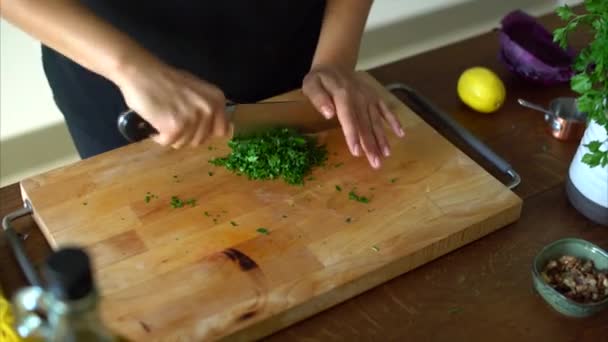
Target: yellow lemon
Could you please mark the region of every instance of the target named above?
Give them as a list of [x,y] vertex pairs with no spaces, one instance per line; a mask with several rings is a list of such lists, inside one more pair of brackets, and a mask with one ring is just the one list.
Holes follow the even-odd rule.
[[476,111],[484,113],[490,113],[499,109],[505,101],[506,95],[505,87],[501,79],[491,70],[487,68],[478,66],[466,69],[461,75],[458,80],[457,91],[460,98],[463,102]]

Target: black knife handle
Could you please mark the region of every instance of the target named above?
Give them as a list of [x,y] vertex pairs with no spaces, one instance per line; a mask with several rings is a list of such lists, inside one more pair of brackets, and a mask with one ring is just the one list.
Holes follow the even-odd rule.
[[154,134],[158,134],[158,130],[157,130],[150,124],[138,114],[132,110],[127,110],[119,115],[118,120],[118,129],[123,136],[130,142],[135,142],[140,141],[149,137]]
[[[136,112],[132,110],[126,110],[119,115],[118,120],[118,129],[123,136],[130,142],[137,142],[159,133],[157,129],[155,128]],[[230,100],[226,100],[226,112],[229,119],[237,104]]]

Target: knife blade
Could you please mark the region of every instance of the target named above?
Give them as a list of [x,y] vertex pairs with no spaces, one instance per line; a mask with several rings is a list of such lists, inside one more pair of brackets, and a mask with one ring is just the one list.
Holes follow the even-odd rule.
[[[232,125],[231,137],[246,136],[268,129],[280,127],[292,128],[303,134],[315,134],[339,126],[338,118],[325,119],[308,100],[290,100],[288,101],[278,101],[251,103],[239,103],[227,102],[225,111],[227,119]],[[122,135],[130,142],[141,141],[159,132],[134,110],[127,110],[118,116],[118,128]]]

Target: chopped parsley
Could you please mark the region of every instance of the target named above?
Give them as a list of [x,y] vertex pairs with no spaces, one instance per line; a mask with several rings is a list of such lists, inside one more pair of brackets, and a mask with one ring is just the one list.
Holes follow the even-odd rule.
[[267,228],[261,227],[256,230],[256,231],[261,234],[265,235],[269,235],[269,232]]
[[145,203],[149,203],[152,199],[158,199],[158,196],[154,194],[150,193],[152,192],[147,192],[144,198]]
[[171,199],[170,203],[171,207],[176,208],[181,208],[185,205],[190,205],[193,207],[195,206],[196,202],[196,200],[194,199],[189,199],[184,201],[177,196],[172,196]]
[[175,208],[179,208],[183,207],[184,203],[180,198],[176,196],[172,196],[171,198],[171,202],[170,203],[171,207]]
[[370,201],[367,197],[363,196],[360,196],[355,193],[354,189],[349,192],[349,198],[350,200],[354,200],[363,203],[369,203]]
[[327,160],[327,148],[323,145],[318,145],[314,138],[298,134],[295,130],[287,128],[276,128],[249,136],[234,137],[227,143],[232,152],[226,156],[210,160],[211,164],[224,167],[233,173],[246,175],[251,180],[273,180],[282,178],[287,183],[291,185],[300,185],[304,183],[304,178],[316,166],[320,166]]

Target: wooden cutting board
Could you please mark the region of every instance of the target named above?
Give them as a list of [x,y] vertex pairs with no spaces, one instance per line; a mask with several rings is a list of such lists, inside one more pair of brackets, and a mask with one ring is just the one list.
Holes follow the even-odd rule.
[[[392,155],[379,171],[372,170],[364,158],[350,157],[340,129],[330,131],[320,137],[330,150],[327,166],[316,169],[304,186],[290,186],[280,181],[250,181],[208,163],[210,158],[227,154],[226,140],[217,139],[200,148],[174,151],[145,140],[26,180],[21,183],[24,197],[31,201],[37,222],[53,248],[69,244],[83,245],[92,256],[96,279],[103,297],[102,315],[111,328],[134,340],[202,341],[223,338],[246,340],[262,337],[330,307],[477,239],[518,219],[522,203],[521,199],[445,139],[367,74],[362,74],[384,97],[402,120],[407,136],[400,140],[391,135]],[[196,200],[196,204],[177,208],[170,207],[171,196]],[[371,198],[368,204],[349,199],[349,192],[354,189],[356,193]],[[302,97],[298,91],[280,98]],[[148,192],[154,195],[148,203],[144,200]],[[257,232],[262,227],[268,230],[268,235]]]

